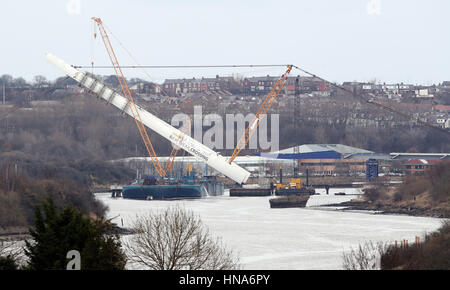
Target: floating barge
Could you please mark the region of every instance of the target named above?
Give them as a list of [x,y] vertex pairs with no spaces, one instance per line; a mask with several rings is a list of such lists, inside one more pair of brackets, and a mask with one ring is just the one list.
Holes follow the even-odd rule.
[[268,196],[272,195],[270,189],[268,188],[231,188],[230,191],[230,197],[242,197],[247,196],[245,197],[258,196]]
[[302,187],[300,188],[279,188],[275,191],[275,195],[280,196],[300,195],[313,195],[315,194],[315,190],[314,188],[306,187]]
[[203,185],[196,184],[192,185],[183,184],[171,185],[170,184],[166,185],[132,185],[124,186],[122,192],[123,198],[134,199],[148,200],[157,199],[170,199],[193,198],[199,198],[203,197],[207,195],[207,191]]
[[299,194],[297,195],[289,195],[271,199],[269,201],[271,209],[272,208],[284,208],[301,207],[301,208],[305,207],[311,195],[307,194]]
[[137,180],[132,184],[122,187],[122,197],[130,199],[151,200],[155,199],[159,200],[166,199],[180,199],[201,198],[208,195],[213,196],[223,195],[224,189],[223,183],[217,181],[215,176],[205,176],[202,178],[198,179],[193,175],[188,175],[181,178],[167,178],[158,180],[154,177],[148,177],[143,180]]

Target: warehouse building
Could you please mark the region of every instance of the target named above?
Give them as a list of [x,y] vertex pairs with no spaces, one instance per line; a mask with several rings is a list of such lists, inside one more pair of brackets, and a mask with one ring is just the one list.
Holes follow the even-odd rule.
[[[340,144],[305,144],[274,152],[256,154],[252,156],[238,156],[234,162],[252,173],[252,177],[278,177],[280,166],[286,176],[292,176],[297,172],[301,175],[307,171],[313,176],[332,176],[365,175],[368,160],[376,160],[379,167],[379,172],[391,174],[403,173],[409,175],[423,174],[424,170],[435,164],[435,160],[446,160],[450,159],[450,154],[446,153],[377,153],[367,150]],[[187,164],[191,164],[197,174],[220,174],[211,168],[208,169],[204,162],[192,156],[176,156],[174,162],[174,173],[186,170]],[[115,161],[125,163],[132,168],[138,169],[142,174],[149,175],[155,174],[150,157],[132,157]],[[400,162],[401,170],[393,168],[393,161]],[[161,162],[167,161],[168,157],[159,157]]]
[[345,145],[339,144],[306,144],[289,148],[275,152],[258,154],[262,157],[281,159],[288,159],[295,160],[299,172],[303,172],[307,169],[314,175],[349,175],[364,173],[366,170],[366,164],[367,160],[372,159],[385,160],[390,158],[389,154],[383,154],[375,153],[371,151]]
[[[365,172],[366,168],[366,161],[369,159],[387,160],[391,158],[389,154],[380,154],[370,151],[340,144],[305,144],[270,153],[259,153],[252,156],[238,156],[234,162],[249,171],[255,177],[273,177],[277,176],[281,166],[284,172],[288,176],[292,176],[296,170],[300,174],[305,173],[307,168],[312,175],[346,175],[361,174]],[[174,162],[174,169],[180,169],[186,167],[186,164],[191,164],[194,169],[197,173],[202,174],[207,170],[204,162],[199,160],[192,156],[176,156]],[[146,174],[154,174],[151,159],[148,157],[133,157],[122,159],[117,161],[125,163],[129,165],[133,168],[139,168]],[[209,174],[218,174],[211,168],[209,168]],[[160,162],[165,162],[168,157],[160,157]]]

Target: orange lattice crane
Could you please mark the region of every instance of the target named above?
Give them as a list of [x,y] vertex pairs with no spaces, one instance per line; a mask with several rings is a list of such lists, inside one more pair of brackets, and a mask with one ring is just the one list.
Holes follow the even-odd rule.
[[254,132],[256,131],[259,125],[261,120],[262,120],[272,104],[278,96],[280,92],[284,87],[287,80],[289,74],[292,68],[292,65],[288,65],[287,70],[276,82],[257,112],[253,120],[249,124],[249,125],[238,141],[233,153],[228,162],[231,164],[240,152],[245,148]]
[[[160,177],[164,177],[168,171],[172,168],[172,164],[177,153],[179,149],[174,147],[166,163],[164,169],[158,159],[153,146],[149,137],[146,129],[141,119],[140,115],[125,78],[116,56],[105,28],[101,19],[100,18],[92,17],[92,20],[96,23],[112,64],[121,87],[122,91],[128,102],[128,106],[132,113],[133,119],[134,119],[149,156],[150,156],[153,164]],[[96,38],[96,32],[94,32],[94,38]]]

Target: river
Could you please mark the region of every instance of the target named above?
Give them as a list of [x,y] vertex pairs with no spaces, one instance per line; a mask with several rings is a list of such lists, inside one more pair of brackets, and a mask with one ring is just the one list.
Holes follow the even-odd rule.
[[[392,242],[407,239],[411,244],[415,237],[436,230],[441,224],[441,219],[425,217],[374,214],[369,212],[357,212],[339,211],[334,208],[318,207],[318,205],[347,201],[360,194],[360,189],[348,189],[330,190],[330,195],[325,195],[324,191],[318,190],[322,194],[311,196],[306,208],[293,208],[271,209],[269,205],[269,197],[235,197],[223,196],[189,200],[165,201],[154,200],[150,201],[131,200],[119,198],[112,199],[109,194],[96,194],[97,198],[110,208],[107,214],[109,218],[119,216],[112,221],[129,227],[136,215],[178,204],[198,214],[214,236],[222,238],[223,242],[239,256],[242,269],[342,269],[342,254],[366,241],[374,241]],[[334,195],[336,191],[347,193],[343,196]]]

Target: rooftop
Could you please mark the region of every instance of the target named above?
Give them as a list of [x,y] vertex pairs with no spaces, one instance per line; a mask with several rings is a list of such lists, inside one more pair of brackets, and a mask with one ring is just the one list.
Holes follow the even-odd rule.
[[404,165],[431,165],[439,163],[442,160],[435,160],[417,159],[411,159],[405,162],[404,161]]
[[352,154],[359,153],[374,153],[374,152],[362,149],[341,144],[306,144],[297,146],[278,151],[273,153],[283,154],[302,153],[321,152],[328,151],[334,151],[342,155]]

